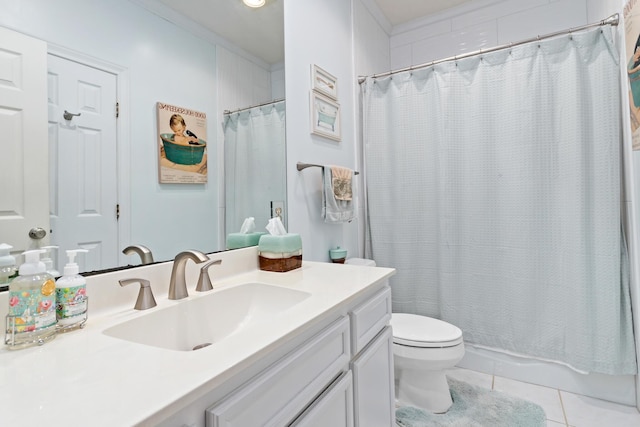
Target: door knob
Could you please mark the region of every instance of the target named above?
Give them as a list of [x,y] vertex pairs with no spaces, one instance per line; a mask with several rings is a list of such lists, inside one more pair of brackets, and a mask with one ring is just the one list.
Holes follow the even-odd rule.
[[39,240],[45,237],[47,233],[46,230],[40,227],[34,227],[28,233],[30,238],[37,240]]

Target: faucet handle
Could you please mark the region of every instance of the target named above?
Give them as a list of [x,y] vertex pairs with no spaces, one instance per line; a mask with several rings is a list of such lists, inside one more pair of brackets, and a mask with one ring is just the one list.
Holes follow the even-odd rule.
[[156,306],[157,304],[154,297],[151,286],[149,281],[147,280],[136,278],[129,279],[125,279],[119,280],[120,285],[124,286],[128,285],[132,283],[140,283],[140,287],[137,299],[134,308],[137,310],[145,310]]
[[213,265],[218,265],[222,263],[222,260],[217,259],[207,263],[201,267],[200,275],[197,284],[195,291],[199,292],[203,292],[208,291],[213,289],[210,277],[208,273],[208,269]]

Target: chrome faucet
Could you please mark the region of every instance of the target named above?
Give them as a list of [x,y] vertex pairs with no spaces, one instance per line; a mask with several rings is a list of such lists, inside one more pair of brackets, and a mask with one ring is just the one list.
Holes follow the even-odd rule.
[[190,259],[197,263],[201,263],[209,260],[209,258],[202,252],[195,250],[187,250],[177,254],[174,259],[172,272],[171,275],[168,295],[168,299],[175,300],[186,298],[188,294],[186,286],[185,271],[186,262]]
[[126,255],[130,255],[134,253],[138,254],[140,256],[142,264],[149,264],[154,262],[152,253],[150,249],[145,246],[141,245],[132,245],[125,248],[122,252]]

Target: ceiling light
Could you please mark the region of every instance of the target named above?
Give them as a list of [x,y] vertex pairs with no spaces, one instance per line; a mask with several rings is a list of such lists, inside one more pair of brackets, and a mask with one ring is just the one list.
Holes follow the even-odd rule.
[[249,7],[256,8],[261,7],[265,5],[265,0],[243,0],[244,4],[248,6]]

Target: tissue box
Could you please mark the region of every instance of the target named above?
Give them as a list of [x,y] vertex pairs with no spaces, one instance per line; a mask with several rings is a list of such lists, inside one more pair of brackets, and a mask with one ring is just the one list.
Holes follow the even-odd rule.
[[228,234],[226,241],[226,249],[234,249],[258,245],[261,236],[267,233],[262,232],[253,232],[251,233],[232,233]]
[[258,245],[259,263],[259,268],[265,271],[280,272],[284,272],[299,268],[302,266],[302,242],[299,234],[289,233],[289,234],[277,236],[266,234],[260,237]]

